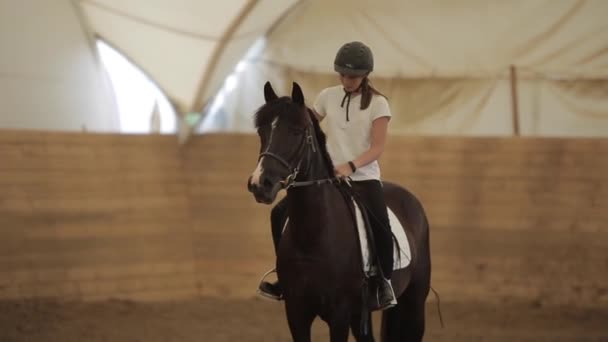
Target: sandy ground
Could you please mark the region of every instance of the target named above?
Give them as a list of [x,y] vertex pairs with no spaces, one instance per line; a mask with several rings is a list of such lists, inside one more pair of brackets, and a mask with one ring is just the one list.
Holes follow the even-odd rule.
[[[33,300],[0,302],[0,342],[23,341],[76,342],[91,341],[133,342],[142,341],[152,342],[169,341],[290,341],[289,334],[283,312],[282,304],[255,298],[244,300],[223,300],[211,298],[184,302],[142,303],[116,300],[92,303]],[[500,304],[470,303],[441,303],[446,326],[441,330],[435,303],[429,303],[427,314],[427,332],[425,341],[608,341],[608,308],[546,307],[538,303],[504,302]],[[313,326],[314,341],[326,341],[328,330],[324,323],[317,320]]]

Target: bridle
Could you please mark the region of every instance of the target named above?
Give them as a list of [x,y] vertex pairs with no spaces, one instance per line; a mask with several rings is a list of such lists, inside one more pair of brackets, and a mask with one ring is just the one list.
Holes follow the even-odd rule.
[[[279,162],[283,166],[290,171],[290,174],[281,182],[282,188],[286,189],[305,186],[339,182],[339,178],[335,177],[317,180],[305,181],[296,181],[296,177],[298,176],[303,160],[306,159],[307,163],[307,174],[311,167],[311,160],[312,154],[317,153],[318,149],[316,146],[316,140],[313,135],[314,128],[313,128],[312,123],[305,129],[305,136],[300,144],[300,153],[299,153],[297,165],[294,167],[282,157],[268,150],[270,146],[258,156],[258,162],[263,157],[269,157]],[[306,152],[306,158],[303,157]]]

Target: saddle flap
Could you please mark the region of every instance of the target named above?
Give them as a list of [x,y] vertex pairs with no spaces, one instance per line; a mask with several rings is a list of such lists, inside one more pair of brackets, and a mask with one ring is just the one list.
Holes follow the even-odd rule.
[[[402,224],[392,210],[387,206],[388,215],[392,232],[398,243],[393,242],[393,269],[395,270],[402,269],[408,266],[411,260],[411,253],[409,243]],[[357,203],[353,199],[353,204],[355,208],[357,230],[359,234],[359,240],[361,245],[362,259],[364,264],[362,269],[370,276],[378,273],[376,263],[374,263],[370,254],[369,242],[365,227],[366,221],[363,213]]]

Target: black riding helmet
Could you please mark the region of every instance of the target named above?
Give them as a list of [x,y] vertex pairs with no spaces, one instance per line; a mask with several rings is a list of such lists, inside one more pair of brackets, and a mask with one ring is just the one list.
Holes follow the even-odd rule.
[[370,48],[361,42],[357,41],[344,44],[338,51],[335,58],[334,65],[335,71],[341,74],[356,76],[364,76],[373,71],[374,62],[372,53]]

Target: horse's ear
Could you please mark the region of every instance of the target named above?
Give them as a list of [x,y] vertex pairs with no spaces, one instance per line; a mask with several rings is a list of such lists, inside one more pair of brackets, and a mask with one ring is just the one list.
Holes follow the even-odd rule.
[[295,82],[293,82],[292,93],[292,100],[296,103],[302,105],[304,105],[304,96],[302,91],[299,85]]
[[272,87],[269,81],[267,81],[264,86],[264,96],[266,103],[270,102],[274,100],[278,99],[278,97]]

